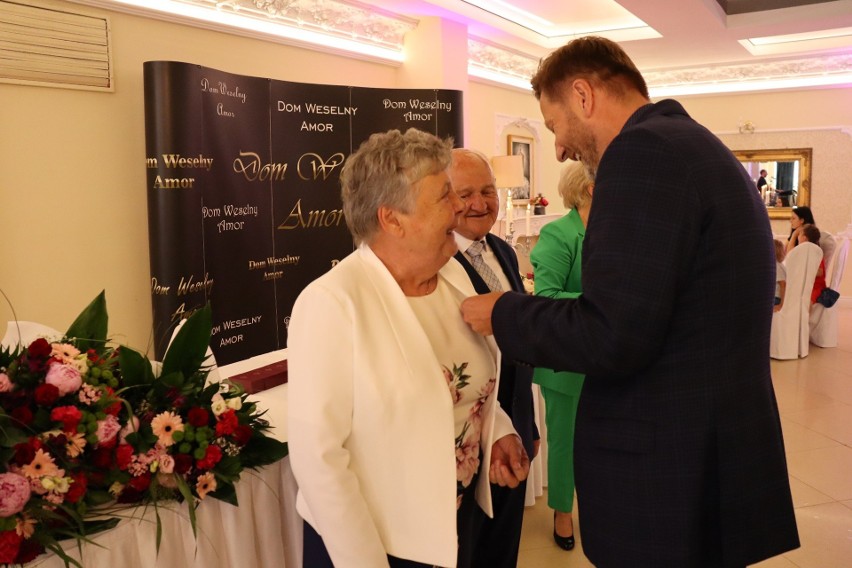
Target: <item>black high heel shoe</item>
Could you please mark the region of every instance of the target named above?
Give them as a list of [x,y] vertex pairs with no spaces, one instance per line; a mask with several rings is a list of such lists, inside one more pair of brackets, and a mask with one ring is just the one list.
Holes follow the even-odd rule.
[[558,535],[555,528],[556,516],[557,512],[554,510],[554,525],[553,536],[554,540],[558,546],[564,550],[569,551],[573,549],[575,545],[575,538],[573,534],[571,536],[565,537]]

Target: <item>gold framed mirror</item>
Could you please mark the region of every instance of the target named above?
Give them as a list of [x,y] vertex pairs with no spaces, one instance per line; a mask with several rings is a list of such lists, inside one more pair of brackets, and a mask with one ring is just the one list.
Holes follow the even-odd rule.
[[734,154],[741,163],[754,183],[766,205],[768,214],[771,219],[788,219],[794,206],[810,206],[812,148],[735,150]]

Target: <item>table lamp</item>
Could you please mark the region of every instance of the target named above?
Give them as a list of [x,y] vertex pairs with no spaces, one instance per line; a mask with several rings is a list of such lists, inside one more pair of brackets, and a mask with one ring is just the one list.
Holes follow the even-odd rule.
[[517,187],[522,187],[527,183],[524,174],[524,170],[523,157],[519,154],[515,155],[511,155],[495,156],[491,158],[491,163],[495,179],[495,185],[499,192],[507,197],[505,202],[506,212],[506,240],[511,246],[514,232],[513,221],[513,211],[512,188]]

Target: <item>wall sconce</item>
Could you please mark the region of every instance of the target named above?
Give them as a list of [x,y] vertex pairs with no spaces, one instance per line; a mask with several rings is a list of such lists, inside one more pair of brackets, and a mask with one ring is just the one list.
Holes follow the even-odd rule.
[[506,229],[506,240],[511,246],[514,232],[513,225],[513,209],[512,188],[525,186],[526,180],[524,176],[523,162],[523,158],[520,154],[514,155],[495,156],[491,158],[491,164],[495,179],[495,185],[500,193],[505,195],[505,208],[506,213],[505,218],[507,224]]
[[744,134],[753,134],[755,131],[755,125],[751,121],[747,120],[743,122],[741,121],[738,125],[738,129],[739,133]]

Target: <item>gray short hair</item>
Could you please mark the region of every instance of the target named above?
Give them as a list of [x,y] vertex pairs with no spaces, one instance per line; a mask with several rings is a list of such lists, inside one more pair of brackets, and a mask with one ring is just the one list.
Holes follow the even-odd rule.
[[410,127],[404,134],[397,130],[373,134],[346,161],[340,175],[341,194],[345,219],[356,245],[370,241],[378,230],[378,211],[381,206],[386,206],[404,213],[411,213],[415,202],[414,184],[426,176],[435,174],[446,169],[451,162],[452,138],[442,140],[433,135]]
[[571,162],[563,168],[557,185],[558,193],[562,197],[565,208],[578,209],[586,205],[591,198],[587,190],[594,182],[587,169],[581,162]]

